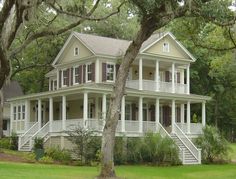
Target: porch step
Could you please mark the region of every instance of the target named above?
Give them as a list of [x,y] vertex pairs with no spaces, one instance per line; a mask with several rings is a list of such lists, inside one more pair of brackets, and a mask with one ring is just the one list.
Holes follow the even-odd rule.
[[28,142],[24,144],[24,145],[20,147],[19,151],[31,151],[30,146],[30,141],[28,141]]
[[[183,164],[199,164],[198,160],[195,157],[191,152],[184,144],[176,135],[177,134],[172,134],[170,135],[171,137],[179,148],[184,150],[184,159]],[[181,152],[180,150],[180,155],[182,155]]]

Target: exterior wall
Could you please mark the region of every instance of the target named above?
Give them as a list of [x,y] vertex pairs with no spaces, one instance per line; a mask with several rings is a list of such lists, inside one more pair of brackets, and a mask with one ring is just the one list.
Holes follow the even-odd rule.
[[[159,54],[161,55],[174,57],[181,58],[189,59],[188,55],[184,53],[182,49],[181,48],[177,46],[176,42],[174,42],[171,38],[167,36],[168,37],[165,37],[161,40],[155,44],[145,51],[147,53],[155,54]],[[163,52],[163,43],[165,42],[169,43],[169,52]]]
[[3,113],[3,118],[5,119],[9,119],[10,117],[10,105],[5,103],[4,102]]
[[68,138],[70,137],[56,136],[52,136],[44,143],[44,147],[47,148],[57,148],[69,150],[72,150],[74,146],[70,140]]
[[82,105],[83,107],[83,101],[82,99],[78,99],[78,100],[69,101],[67,102],[68,104],[69,109],[67,113],[67,119],[76,119],[83,118],[83,110]]
[[[61,57],[61,59],[60,63],[67,63],[69,62],[77,59],[80,58],[88,57],[93,55],[91,51],[86,48],[79,40],[74,37],[72,37],[72,38],[68,45],[65,49]],[[79,54],[78,56],[74,56],[74,48],[77,47],[79,48]]]

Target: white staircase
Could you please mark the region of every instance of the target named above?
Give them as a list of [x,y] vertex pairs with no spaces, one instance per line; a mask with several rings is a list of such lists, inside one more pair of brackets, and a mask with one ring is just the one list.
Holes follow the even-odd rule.
[[38,122],[34,124],[30,129],[20,136],[19,135],[18,146],[18,150],[21,151],[31,151],[33,148],[34,143],[34,139],[37,137],[41,138],[45,138],[44,139],[45,142],[49,137],[49,122],[47,122],[41,129],[37,129],[39,128],[39,124]]

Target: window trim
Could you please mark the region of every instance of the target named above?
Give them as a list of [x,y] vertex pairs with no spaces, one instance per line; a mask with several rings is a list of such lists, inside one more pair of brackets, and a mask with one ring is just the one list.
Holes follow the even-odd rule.
[[[74,48],[74,56],[79,56],[79,47],[77,46],[75,47]],[[76,49],[77,49],[77,50],[76,51]],[[76,52],[77,52],[77,53],[76,54]]]
[[[66,83],[64,86],[64,76],[63,72],[66,71],[66,73],[68,69],[66,68],[62,69],[61,70],[61,87],[67,87]],[[67,80],[69,80],[69,77],[67,75]]]
[[78,78],[79,76],[79,65],[75,66],[73,68],[73,85],[75,85],[79,84],[79,79],[78,82],[75,82],[75,76],[76,78],[75,73],[75,69],[78,68]]
[[[86,63],[86,67],[85,71],[86,79],[85,77],[86,84],[88,82],[92,82],[92,68],[91,64],[92,66],[92,62],[88,63]],[[91,74],[91,78],[89,81],[88,78],[88,68],[89,64],[91,66],[91,71],[89,73]]]
[[[116,73],[116,63],[111,62],[107,62],[106,65],[106,82],[114,82],[115,81]],[[108,65],[113,65],[114,66],[113,79],[114,80],[107,80],[108,74],[107,76],[108,72]],[[110,72],[109,71],[109,73],[110,73]]]
[[[163,45],[163,52],[170,52],[170,46],[168,42],[164,42]],[[168,47],[165,46],[166,44],[167,46]]]

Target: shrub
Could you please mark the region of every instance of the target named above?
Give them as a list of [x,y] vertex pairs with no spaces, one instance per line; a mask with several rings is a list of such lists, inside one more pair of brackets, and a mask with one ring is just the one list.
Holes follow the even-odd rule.
[[42,138],[37,138],[37,136],[34,140],[34,149],[43,149],[44,147],[43,148],[44,139]]
[[115,139],[114,155],[114,160],[115,164],[125,164],[126,162],[126,138],[122,137],[118,137],[116,138]]
[[228,160],[229,152],[230,147],[226,139],[220,134],[219,130],[215,127],[210,126],[206,126],[203,130],[203,135],[198,137],[195,142],[198,147],[202,149],[202,161],[205,163],[222,162]]
[[138,138],[128,138],[127,141],[127,162],[130,163],[140,163],[141,159],[142,159],[141,154],[140,147],[141,149],[142,142],[141,138],[137,137]]
[[33,162],[31,163],[35,162],[36,155],[34,154],[36,153],[29,153],[23,157],[29,162]]
[[45,156],[39,159],[40,164],[41,163],[48,164],[52,164],[54,162],[52,158],[48,156]]
[[0,141],[0,148],[9,149],[11,148],[11,145],[10,138],[1,138]]
[[84,128],[79,127],[74,130],[69,132],[66,133],[68,133],[70,137],[68,139],[75,145],[73,149],[73,153],[77,156],[80,161],[80,164],[91,164],[92,161],[97,161],[99,160],[96,155],[99,150],[100,150],[101,146],[101,138],[99,137],[94,137],[94,133],[93,131],[84,129]]
[[49,157],[53,159],[55,161],[66,163],[70,162],[72,160],[71,157],[70,153],[68,151],[59,149],[60,148],[47,148],[45,154],[45,156]]
[[167,137],[162,138],[160,134],[148,133],[147,133],[143,140],[140,151],[143,162],[147,162],[149,163],[161,165],[164,164],[169,164],[173,165],[180,164],[178,147],[176,145],[173,140]]
[[12,135],[10,137],[10,149],[13,150],[18,150],[18,137],[16,133],[12,133]]

